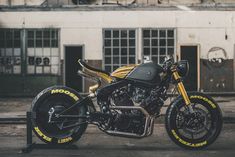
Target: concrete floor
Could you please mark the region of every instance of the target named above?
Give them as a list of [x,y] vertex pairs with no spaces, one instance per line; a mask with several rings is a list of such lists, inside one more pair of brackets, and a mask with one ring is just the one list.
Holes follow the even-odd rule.
[[[235,124],[225,124],[221,134],[217,141],[205,150],[195,151],[184,150],[173,143],[169,138],[166,132],[163,124],[156,124],[155,129],[153,135],[147,138],[141,139],[132,139],[109,136],[100,131],[94,126],[90,126],[82,138],[76,144],[78,148],[70,150],[60,149],[49,150],[47,149],[34,149],[31,153],[27,154],[23,154],[19,153],[22,147],[24,147],[26,142],[25,137],[25,125],[0,125],[0,157],[9,157],[22,156],[31,157],[29,156],[38,157],[69,157],[67,156],[96,157],[172,157],[170,156],[179,157],[210,157],[214,156],[219,157],[230,157],[235,156]],[[33,140],[37,140],[36,136]]]

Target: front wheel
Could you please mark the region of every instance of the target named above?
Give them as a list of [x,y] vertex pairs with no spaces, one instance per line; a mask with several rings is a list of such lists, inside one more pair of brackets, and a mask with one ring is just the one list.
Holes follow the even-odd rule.
[[188,108],[185,104],[183,98],[180,96],[174,100],[167,110],[166,115],[166,129],[168,134],[173,141],[178,145],[184,148],[189,149],[199,149],[207,147],[215,141],[219,135],[221,131],[222,127],[222,116],[221,111],[217,103],[210,97],[201,93],[196,92],[190,93],[188,95],[190,99],[192,107],[194,111],[193,113],[190,113]]

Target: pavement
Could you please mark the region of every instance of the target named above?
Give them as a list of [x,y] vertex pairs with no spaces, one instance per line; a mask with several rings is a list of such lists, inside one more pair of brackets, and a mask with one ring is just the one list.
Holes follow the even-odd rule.
[[[25,154],[20,151],[26,146],[25,133],[25,125],[0,125],[0,157],[67,157],[125,157],[189,157],[231,157],[235,156],[235,152],[234,148],[235,142],[235,124],[225,124],[221,133],[218,139],[212,145],[207,148],[203,150],[193,151],[183,149],[174,144],[170,139],[167,134],[165,129],[164,124],[155,124],[154,131],[152,136],[141,139],[135,139],[125,138],[110,136],[102,132],[92,125],[88,127],[85,133],[79,141],[74,144],[75,147],[68,149],[64,148],[56,149],[48,149],[48,145],[42,149],[36,149],[32,150],[32,152]],[[39,143],[38,138],[34,137],[33,141]],[[5,130],[5,132],[1,131]]]
[[[69,149],[65,148],[61,148],[49,149],[48,145],[43,144],[44,149],[34,149],[32,152],[25,154],[21,150],[26,147],[26,124],[8,124],[0,123],[0,157],[57,157],[93,157],[91,156],[100,157],[172,157],[222,157],[220,156],[227,157],[235,156],[235,151],[234,147],[235,143],[235,126],[231,120],[229,123],[225,123],[218,139],[210,146],[204,150],[194,151],[186,150],[179,147],[172,142],[168,136],[165,129],[165,125],[161,123],[155,123],[153,135],[142,139],[134,139],[110,136],[102,132],[95,125],[89,125],[85,133],[79,141],[74,144],[75,147]],[[30,109],[32,98],[0,98],[0,118],[6,119],[7,117],[11,119],[14,118],[21,118],[25,117],[25,112]],[[228,118],[235,119],[235,97],[214,97],[222,109],[224,118]],[[43,143],[33,134],[33,142],[41,144]],[[168,105],[165,105],[162,110],[162,116],[163,115]],[[169,102],[165,103],[169,105]]]
[[[29,111],[30,111],[31,105],[33,98],[0,98],[0,123],[4,123],[18,121],[24,121],[21,123],[24,123],[26,116],[26,112]],[[218,97],[213,97],[214,99],[219,105],[222,111],[223,116],[225,124],[226,123],[235,123],[235,96],[231,96],[227,97],[223,96],[216,96]],[[163,122],[164,116],[167,108],[170,103],[170,97],[165,103],[161,111],[161,115],[157,122]]]

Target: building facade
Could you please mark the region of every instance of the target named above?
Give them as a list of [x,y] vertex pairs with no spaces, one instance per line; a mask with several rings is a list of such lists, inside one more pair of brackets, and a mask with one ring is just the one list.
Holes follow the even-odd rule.
[[160,64],[163,62],[166,55],[173,55],[176,60],[187,59],[190,63],[190,73],[188,78],[185,83],[188,90],[195,91],[228,93],[235,92],[235,75],[234,71],[235,47],[235,11],[231,8],[224,6],[188,6],[182,9],[182,6],[173,7],[168,5],[160,6],[130,6],[126,7],[120,6],[88,6],[64,7],[34,7],[30,6],[16,7],[10,7],[2,6],[0,13],[0,96],[33,96],[41,90],[49,86],[59,84],[67,85],[76,89],[81,92],[86,91],[89,83],[78,77],[76,73],[79,67],[76,61],[79,59],[84,59],[92,66],[111,72],[122,65],[142,63],[145,59],[149,59]]

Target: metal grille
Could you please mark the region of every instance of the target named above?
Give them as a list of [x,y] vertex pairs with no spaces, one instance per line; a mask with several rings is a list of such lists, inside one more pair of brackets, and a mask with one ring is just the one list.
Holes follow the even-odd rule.
[[150,28],[152,29],[143,29],[142,33],[143,39],[143,55],[142,55],[144,60],[151,60],[156,63],[161,64],[164,62],[165,56],[170,55],[174,55],[175,49],[175,30],[173,29],[156,29]]
[[103,64],[106,71],[111,72],[118,68],[118,67],[130,64],[135,64],[136,62],[136,30],[134,29],[105,29],[103,32],[103,55],[104,57]]

